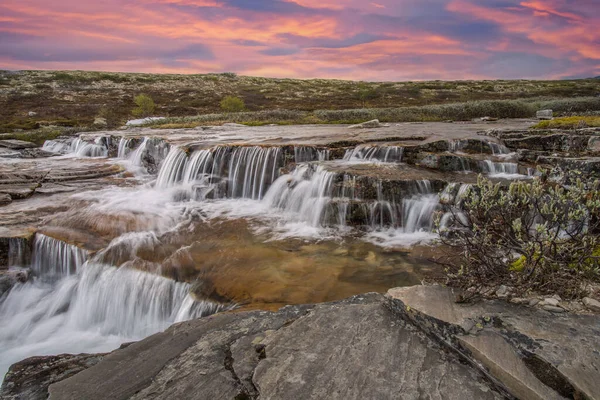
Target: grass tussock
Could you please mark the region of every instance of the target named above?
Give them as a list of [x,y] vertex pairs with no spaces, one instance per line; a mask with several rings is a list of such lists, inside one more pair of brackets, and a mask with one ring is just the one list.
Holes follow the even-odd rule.
[[541,121],[532,127],[534,129],[578,129],[590,127],[600,127],[600,116],[572,116],[568,117],[557,118],[552,120]]

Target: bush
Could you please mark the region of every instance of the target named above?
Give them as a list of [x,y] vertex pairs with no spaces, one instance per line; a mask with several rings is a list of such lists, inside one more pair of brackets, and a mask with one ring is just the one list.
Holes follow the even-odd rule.
[[132,114],[136,117],[141,117],[143,118],[151,116],[155,110],[155,104],[152,98],[144,93],[139,95],[135,96],[134,101],[137,107],[132,110]]
[[[568,173],[560,173],[561,179],[549,180],[537,177],[533,182],[512,182],[509,187],[502,187],[482,177],[468,191],[460,207],[452,209],[451,227],[441,225],[440,218],[437,223],[443,244],[459,248],[462,255],[460,266],[455,264],[448,269],[450,280],[460,286],[480,288],[504,284],[515,286],[516,294],[534,291],[544,294],[557,293],[566,298],[580,297],[585,294],[581,283],[591,280],[600,281],[600,238],[597,234],[600,223],[600,185],[598,181],[585,183],[579,178],[580,172],[572,171]],[[542,176],[548,176],[548,172],[544,172]]]
[[226,112],[240,112],[244,111],[245,107],[244,101],[241,98],[233,96],[227,96],[222,99],[220,105],[222,110]]

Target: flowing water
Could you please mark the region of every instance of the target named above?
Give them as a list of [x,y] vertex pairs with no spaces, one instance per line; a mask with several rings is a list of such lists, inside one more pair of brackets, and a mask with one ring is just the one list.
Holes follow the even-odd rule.
[[[284,305],[337,300],[356,294],[418,283],[425,272],[433,270],[427,261],[432,247],[418,245],[434,239],[433,227],[436,214],[442,212],[447,196],[458,199],[466,189],[456,187],[442,192],[436,183],[427,179],[402,178],[395,187],[377,175],[347,173],[343,170],[350,165],[368,172],[372,164],[384,171],[393,171],[403,163],[404,147],[362,145],[348,150],[342,160],[331,160],[335,152],[318,146],[206,145],[194,143],[180,146],[167,144],[155,138],[123,138],[113,146],[110,161],[131,165],[139,182],[138,186],[111,187],[71,195],[72,208],[45,221],[52,230],[38,232],[29,246],[24,240],[11,242],[10,263],[14,268],[30,267],[34,278],[17,285],[0,299],[0,317],[5,327],[0,334],[0,375],[14,362],[33,355],[111,351],[122,343],[137,340],[164,329],[176,322],[208,315],[238,303],[248,308],[275,309]],[[110,140],[101,137],[93,142],[75,139],[67,150],[77,157],[108,157]],[[63,144],[47,143],[47,147],[66,152]],[[413,254],[389,250],[413,246]]]
[[193,300],[190,295],[190,284],[179,283],[163,277],[124,266],[120,268],[100,263],[92,259],[86,261],[88,256],[82,249],[38,233],[35,238],[32,257],[32,267],[35,277],[27,282],[16,284],[0,302],[0,318],[4,326],[0,333],[0,374],[4,374],[12,363],[33,355],[48,355],[65,353],[98,352],[110,351],[125,342],[134,341],[165,329],[172,323],[211,314],[219,310],[220,306],[213,303]]

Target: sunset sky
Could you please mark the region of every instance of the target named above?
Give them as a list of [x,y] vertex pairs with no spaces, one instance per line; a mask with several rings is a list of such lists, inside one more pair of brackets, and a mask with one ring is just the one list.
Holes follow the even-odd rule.
[[133,72],[171,72],[182,73],[235,72],[239,74],[276,77],[361,79],[378,81],[393,80],[513,78],[538,78],[551,79],[600,76],[600,0],[374,0],[197,0],[0,0],[0,69],[76,69]]

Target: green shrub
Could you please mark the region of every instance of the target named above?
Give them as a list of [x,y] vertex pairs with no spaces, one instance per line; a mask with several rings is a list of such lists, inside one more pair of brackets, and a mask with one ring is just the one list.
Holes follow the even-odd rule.
[[550,175],[546,170],[541,177],[531,181],[512,182],[509,187],[503,187],[480,176],[478,183],[470,187],[459,208],[455,207],[450,211],[452,224],[441,224],[442,219],[438,219],[437,226],[444,244],[458,248],[462,256],[459,263],[455,263],[449,270],[451,281],[465,287],[478,288],[503,284],[514,286],[518,295],[532,290],[544,293],[557,293],[566,298],[582,297],[585,293],[581,283],[591,280],[600,282],[600,238],[597,233],[600,227],[600,185],[598,181],[583,183],[578,171],[560,172],[558,179],[546,179]]
[[245,103],[241,98],[233,96],[227,96],[221,100],[220,105],[222,110],[226,112],[241,112],[245,110]]
[[136,117],[141,117],[143,118],[151,116],[155,110],[155,104],[152,98],[145,94],[141,94],[134,97],[134,101],[137,107],[132,110],[132,114]]

